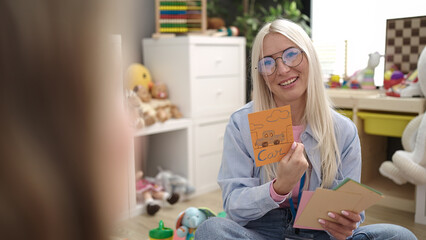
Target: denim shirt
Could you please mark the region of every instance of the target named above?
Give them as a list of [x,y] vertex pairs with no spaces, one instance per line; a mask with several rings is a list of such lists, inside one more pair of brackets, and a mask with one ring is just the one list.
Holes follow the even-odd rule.
[[[269,189],[271,182],[263,182],[263,174],[260,167],[255,167],[255,160],[248,119],[248,114],[253,112],[253,103],[250,102],[237,111],[233,113],[227,126],[224,139],[224,147],[222,161],[218,177],[218,183],[222,189],[223,205],[228,217],[243,226],[250,221],[260,218],[271,210],[280,207],[271,197]],[[333,116],[336,138],[341,157],[341,161],[332,188],[336,186],[346,178],[350,178],[359,182],[361,174],[361,151],[359,138],[357,132],[357,128],[351,120],[339,114],[333,110],[332,112]],[[306,153],[312,167],[309,184],[309,190],[313,191],[321,185],[321,167],[320,150],[316,147],[318,142],[314,137],[311,129],[308,123],[305,130],[301,135],[300,138],[305,147]],[[364,219],[364,213],[361,213],[361,223]]]

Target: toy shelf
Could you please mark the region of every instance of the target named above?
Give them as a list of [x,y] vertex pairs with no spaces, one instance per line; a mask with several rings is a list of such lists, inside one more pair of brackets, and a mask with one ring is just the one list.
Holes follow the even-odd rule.
[[159,122],[156,122],[156,123],[152,125],[142,129],[135,132],[134,137],[146,136],[161,133],[172,131],[179,130],[187,128],[191,125],[192,125],[192,120],[187,118],[183,118],[179,119],[170,119],[163,123]]
[[[192,156],[193,120],[188,118],[182,118],[180,119],[170,119],[163,123],[158,122],[150,126],[134,132],[134,145],[133,168],[130,172],[131,176],[130,179],[135,179],[135,169],[143,169],[145,176],[154,177],[158,174],[158,166],[164,169],[171,170],[175,173],[186,178],[193,186],[193,178],[192,167],[193,163]],[[130,216],[135,216],[145,212],[144,204],[137,202],[135,180],[132,180],[129,185],[130,196],[129,202]],[[161,207],[168,205],[163,201],[158,201]],[[141,151],[135,150],[139,148],[144,149]],[[181,195],[182,200],[186,199]]]
[[[333,102],[336,108],[341,110],[346,116],[351,115],[353,121],[357,127],[362,149],[362,171],[361,182],[376,189],[384,194],[386,197],[377,204],[391,208],[415,213],[415,221],[419,223],[426,224],[426,185],[420,186],[409,183],[402,185],[397,185],[391,180],[383,176],[379,172],[379,167],[387,158],[388,136],[398,136],[402,135],[402,131],[392,134],[386,133],[382,131],[369,131],[366,115],[372,116],[380,118],[373,124],[380,125],[386,125],[390,128],[397,127],[404,129],[407,123],[407,119],[424,112],[426,108],[426,100],[423,98],[397,98],[384,96],[383,92],[376,90],[327,89],[327,93]],[[400,122],[392,123],[394,120]]]

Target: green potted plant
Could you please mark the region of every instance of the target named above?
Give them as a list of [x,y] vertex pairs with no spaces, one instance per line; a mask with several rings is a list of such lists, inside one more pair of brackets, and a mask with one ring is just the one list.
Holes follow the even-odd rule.
[[257,32],[263,23],[271,21],[278,18],[285,18],[290,20],[298,24],[310,35],[311,31],[309,24],[310,18],[299,10],[302,6],[301,1],[281,0],[283,1],[273,0],[273,4],[268,7],[258,3],[254,0],[243,0],[243,4],[245,10],[241,15],[236,17],[234,24],[239,28],[242,35],[246,37],[247,43],[247,47],[251,48],[254,38]]
[[[250,50],[252,47],[253,41],[258,31],[265,22],[269,22],[275,19],[280,18],[288,19],[298,24],[310,35],[311,31],[309,24],[310,18],[301,12],[302,5],[301,0],[273,0],[268,3],[268,1],[244,0],[225,1],[223,0],[209,0],[207,7],[209,17],[212,16],[219,16],[224,19],[228,26],[231,25],[238,27],[241,36],[246,37],[246,50],[247,62],[249,62],[250,54]],[[251,83],[250,68],[247,68],[247,90],[246,99],[249,100],[251,91]],[[228,14],[228,9],[236,9],[236,16]]]

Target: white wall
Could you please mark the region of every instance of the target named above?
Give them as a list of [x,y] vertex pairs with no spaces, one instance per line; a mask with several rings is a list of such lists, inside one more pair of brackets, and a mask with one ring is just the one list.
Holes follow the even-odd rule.
[[126,70],[131,63],[142,63],[142,46],[141,39],[151,37],[151,35],[155,30],[155,0],[121,0],[119,1],[115,1],[114,12],[116,18],[114,18],[112,28],[113,32],[111,33],[121,35],[122,39],[123,55],[123,66]]
[[[419,16],[426,15],[426,0],[322,0],[311,0],[311,7],[312,11],[311,16],[312,36],[314,43],[325,48],[324,46],[337,45],[337,50],[338,62],[334,65],[336,69],[335,74],[343,74],[344,48],[344,41],[348,39],[348,75],[366,66],[368,59],[368,54],[377,51],[383,55],[385,51],[386,19]],[[384,59],[382,57],[380,65],[376,68],[375,81],[376,85],[383,85]],[[319,53],[323,50],[318,49]]]

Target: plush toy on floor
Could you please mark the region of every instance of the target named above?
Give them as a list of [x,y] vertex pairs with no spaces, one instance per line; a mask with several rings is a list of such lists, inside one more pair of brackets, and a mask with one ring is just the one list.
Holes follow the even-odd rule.
[[161,206],[154,200],[165,200],[171,204],[175,204],[179,199],[179,194],[175,193],[170,194],[164,191],[163,188],[147,180],[142,178],[143,176],[143,172],[139,170],[136,174],[136,184],[137,196],[139,200],[143,200],[146,206],[146,211],[149,215],[153,215],[160,210]]
[[162,186],[165,190],[166,191],[170,193],[177,193],[181,195],[188,195],[194,193],[196,189],[189,184],[187,179],[172,172],[168,170],[163,170],[160,166],[159,168],[159,172],[156,177],[155,180],[158,185]]
[[216,216],[216,214],[210,210],[206,208],[199,208],[192,207],[188,208],[184,211],[180,213],[177,220],[176,227],[177,231],[176,232],[178,236],[182,238],[185,237],[186,240],[190,240],[194,239],[194,236],[196,229],[199,225],[210,217],[212,217]]
[[[391,179],[398,184],[403,184],[408,181],[414,184],[422,185],[426,183],[426,114],[421,114],[412,120],[405,129],[402,136],[402,144],[405,150],[401,150],[394,153],[392,157],[392,161],[387,161],[382,164],[379,170],[381,174]],[[419,58],[418,65],[418,79],[423,95],[426,95],[426,48],[424,48]]]

